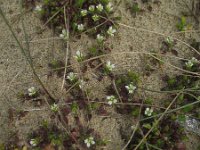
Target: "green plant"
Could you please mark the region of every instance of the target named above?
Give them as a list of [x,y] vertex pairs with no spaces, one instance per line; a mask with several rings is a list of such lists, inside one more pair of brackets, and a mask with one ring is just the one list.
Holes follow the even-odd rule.
[[131,8],[132,13],[136,13],[140,11],[140,10],[139,6],[137,2],[133,3],[133,4]]
[[79,107],[77,103],[75,102],[73,102],[71,106],[71,109],[72,113],[76,114],[74,115],[78,114]]
[[185,31],[187,29],[188,25],[186,21],[186,18],[184,16],[182,17],[181,18],[177,24],[176,27],[177,27],[179,31]]
[[[179,141],[180,140],[184,140],[186,136],[185,135],[183,131],[184,130],[181,126],[177,124],[173,118],[173,116],[167,116],[159,123],[161,124],[156,125],[150,134],[145,141],[139,148],[140,150],[144,150],[151,147],[151,148],[160,149],[175,149],[177,148],[177,144]],[[129,150],[134,149],[138,142],[143,138],[143,134],[145,135],[148,130],[150,130],[155,123],[155,120],[152,120],[154,119],[143,122],[142,122],[141,126],[136,130],[135,137],[130,143],[127,148]]]
[[48,136],[49,139],[51,144],[54,146],[61,146],[63,142],[64,137],[62,136],[64,135],[59,134],[61,135],[51,132],[53,133],[49,133]]

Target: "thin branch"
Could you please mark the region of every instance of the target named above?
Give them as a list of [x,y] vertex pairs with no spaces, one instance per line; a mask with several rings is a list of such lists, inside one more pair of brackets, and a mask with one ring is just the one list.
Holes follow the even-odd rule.
[[67,66],[68,64],[69,50],[69,20],[67,16],[66,15],[66,7],[64,7],[64,17],[67,34],[67,38],[66,36],[67,39],[66,43],[67,41],[66,45],[67,44],[66,50],[65,63],[65,68],[64,72],[63,81],[61,89],[62,91],[65,83],[66,77]]
[[122,104],[122,99],[117,88],[115,81],[115,79],[113,79],[112,83],[116,93],[117,94],[120,101]]

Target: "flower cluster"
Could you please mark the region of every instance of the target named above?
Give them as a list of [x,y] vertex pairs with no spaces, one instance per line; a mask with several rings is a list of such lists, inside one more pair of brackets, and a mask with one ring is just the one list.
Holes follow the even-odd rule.
[[67,75],[67,79],[72,82],[74,82],[77,78],[76,74],[72,72],[71,72]]
[[114,36],[115,31],[116,33],[116,29],[115,29],[111,26],[110,26],[107,32],[108,35],[113,36]]
[[93,21],[95,21],[95,22],[99,20],[100,19],[99,15],[96,14],[92,16]]
[[[96,5],[91,5],[87,8],[89,9],[83,9],[80,11],[80,15],[83,17],[87,16],[89,13],[90,15],[91,16],[93,21],[96,22],[99,20],[100,20],[101,16],[100,14],[102,14],[104,12],[111,13],[113,10],[113,4],[110,2],[108,3],[105,5],[104,5],[100,3],[95,6]],[[111,36],[114,36],[115,31],[116,33],[116,29],[115,29],[111,26],[110,26],[107,31],[107,34]],[[83,24],[76,24],[77,30],[79,31],[83,31],[85,28]]]
[[107,7],[105,7],[107,12],[109,12],[113,11],[113,6],[111,2],[110,2],[105,6]]
[[101,4],[96,5],[98,6],[90,5],[88,9],[90,13],[91,11],[92,13],[95,12],[95,8],[98,12],[102,12],[104,9],[104,7],[107,12],[112,12],[113,10],[113,5],[110,1],[107,5],[104,6]]
[[83,88],[86,84],[87,83],[83,80],[80,80],[79,83],[79,88],[82,89],[83,89]]
[[35,7],[35,11],[40,12],[42,11],[42,5],[38,5]]
[[196,64],[199,62],[195,57],[192,57],[192,59],[187,61],[185,64],[187,68],[191,68]]
[[30,145],[34,147],[38,145],[39,141],[38,139],[31,139],[29,143],[30,143]]
[[68,34],[66,29],[63,29],[61,34],[59,35],[60,37],[61,38],[66,40],[68,38]]
[[106,69],[109,71],[111,71],[115,68],[115,64],[111,64],[111,62],[109,60],[106,64]]
[[129,94],[133,94],[133,93],[136,89],[136,85],[135,87],[132,83],[124,87],[128,90]]
[[109,105],[116,104],[117,102],[117,100],[115,96],[111,95],[112,96],[107,96],[106,98],[108,102]]
[[94,5],[90,5],[89,8],[89,9],[90,12],[94,12],[95,10],[95,6]]
[[95,144],[94,138],[93,137],[89,137],[85,139],[84,142],[88,148]]
[[54,112],[58,112],[59,107],[58,106],[55,102],[54,104],[50,106],[51,110]]
[[86,16],[88,12],[87,10],[81,10],[81,16]]
[[36,95],[37,93],[37,91],[35,87],[30,87],[28,90],[28,95],[32,97]]
[[83,31],[84,29],[84,25],[83,24],[79,24],[78,23],[77,28],[79,31]]
[[99,12],[102,12],[104,8],[102,4],[98,4],[96,7]]
[[98,34],[97,37],[97,41],[100,43],[104,41],[104,36],[100,34]]
[[79,50],[75,53],[77,54],[73,57],[79,62],[82,61],[84,57],[83,56],[82,52],[79,51]]
[[152,115],[153,111],[153,109],[151,108],[147,108],[146,107],[145,112],[144,114],[149,117]]

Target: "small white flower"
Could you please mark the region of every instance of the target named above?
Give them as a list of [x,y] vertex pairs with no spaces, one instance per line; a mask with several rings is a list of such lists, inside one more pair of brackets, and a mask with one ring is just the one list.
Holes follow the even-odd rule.
[[30,87],[28,90],[28,94],[29,96],[33,96],[37,94],[37,91],[35,87]]
[[110,26],[107,32],[110,36],[114,36],[114,34],[116,31],[117,30],[112,28],[114,27]]
[[42,11],[42,5],[38,5],[35,7],[35,11],[39,12]]
[[109,60],[106,64],[106,68],[110,71],[111,71],[115,68],[115,64],[111,64],[111,62]]
[[194,66],[194,64],[198,63],[198,60],[194,57],[192,57],[192,59],[187,61],[185,64],[188,68],[190,68]]
[[124,87],[128,90],[129,94],[132,94],[136,89],[136,85],[135,87],[132,83]]
[[111,2],[109,2],[106,6],[106,10],[109,12],[111,12],[113,10],[113,6]]
[[81,10],[81,16],[86,16],[87,14],[87,10]]
[[89,9],[90,12],[94,12],[95,10],[95,6],[94,5],[90,5],[89,8]]
[[153,111],[153,109],[151,108],[146,108],[145,111],[144,115],[145,113],[145,115],[150,117],[152,115]]
[[78,23],[77,28],[79,31],[83,31],[84,29],[84,25],[83,24],[79,24]]
[[101,11],[99,12],[103,11],[103,5],[102,4],[98,4],[96,7],[98,11]]
[[36,139],[31,139],[29,143],[30,143],[30,145],[34,147],[38,145],[38,140]]
[[101,18],[96,14],[92,16],[92,18],[95,22],[99,20]]
[[54,104],[50,106],[50,107],[53,112],[57,112],[59,108],[57,104],[55,102]]
[[190,59],[189,61],[184,64],[189,68],[191,68],[194,64]]
[[67,39],[68,35],[67,30],[66,29],[62,29],[62,33],[58,36],[63,39]]
[[70,72],[67,77],[67,79],[71,81],[72,83],[76,78],[76,74],[72,72]]
[[103,42],[104,38],[105,37],[100,34],[98,34],[97,37],[97,41],[99,42]]
[[80,80],[79,84],[79,88],[82,89],[83,89],[83,88],[86,84],[87,83],[83,80]]
[[192,57],[191,61],[195,64],[199,62],[195,57]]
[[88,148],[95,144],[94,138],[92,137],[90,137],[86,139],[85,138],[84,142]]
[[111,95],[112,96],[107,96],[106,99],[108,100],[108,104],[111,105],[117,103],[117,98],[116,100],[115,96]]
[[80,53],[79,49],[76,53],[77,54],[73,57],[78,61],[82,61],[83,59],[83,55],[81,51]]

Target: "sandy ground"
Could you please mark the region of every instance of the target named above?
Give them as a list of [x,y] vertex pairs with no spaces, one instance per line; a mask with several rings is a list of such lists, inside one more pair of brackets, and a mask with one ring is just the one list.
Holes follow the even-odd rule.
[[[187,42],[191,37],[195,37],[198,41],[200,38],[199,33],[192,33],[178,34],[176,26],[178,19],[184,11],[189,12],[183,0],[162,0],[160,4],[151,4],[152,8],[151,13],[148,9],[150,4],[139,4],[146,11],[138,13],[136,17],[133,17],[127,7],[126,3],[132,1],[124,0],[120,5],[116,13],[122,16],[121,24],[124,24],[135,28],[128,28],[124,26],[120,26],[115,37],[108,40],[108,43],[113,47],[112,54],[123,53],[119,55],[113,55],[109,60],[117,65],[116,66],[115,73],[124,72],[129,69],[141,72],[144,66],[144,57],[137,52],[150,52],[150,50],[154,50],[158,52],[161,45],[161,41],[170,35]],[[0,20],[0,105],[0,143],[9,139],[17,131],[22,139],[26,139],[26,133],[35,128],[45,119],[50,120],[47,106],[43,106],[36,110],[31,101],[23,103],[17,97],[17,93],[25,91],[31,86],[35,86],[39,88],[34,81],[29,66],[22,55],[11,34],[1,18]],[[37,33],[38,29],[43,27],[36,13],[29,11],[20,17],[19,0],[0,0],[0,4],[11,24],[20,41],[24,44],[24,37],[22,29],[21,20],[23,17],[25,23],[27,32],[30,40],[31,53],[37,72],[50,91],[59,99],[65,98],[65,92],[61,92],[62,78],[50,77],[52,78],[47,78],[47,66],[50,61],[59,59],[64,60],[65,49],[61,40],[53,39],[55,36],[50,29],[45,28],[44,32],[40,33]],[[101,118],[94,116],[90,122],[90,126],[97,130],[104,139],[111,140],[106,149],[109,150],[120,150],[125,143],[120,134],[121,128],[127,128],[130,130],[132,120],[125,118],[116,113],[116,117],[106,118]],[[149,77],[145,77],[145,82],[142,82],[149,88],[159,90],[162,86],[161,75],[174,73],[174,69],[164,66],[162,72],[155,70]],[[89,46],[84,44],[91,41],[86,36],[82,36],[80,40],[74,41],[70,43],[70,52],[73,56],[77,49],[84,51]],[[177,48],[180,58],[191,54],[191,50],[181,42],[177,43]],[[16,110],[16,112],[20,110],[29,110],[28,114],[24,117],[20,119],[15,113],[11,122],[9,118],[13,116],[8,112],[11,108]],[[91,81],[98,92],[92,95],[103,98],[104,96],[104,91],[102,88],[106,82],[106,78],[104,83],[98,84],[100,87],[95,86],[96,80]],[[187,19],[192,26],[192,30],[198,30],[200,26],[195,24],[193,17],[187,17]],[[153,97],[157,102],[166,95],[163,95],[152,93],[147,93],[147,95]],[[191,0],[186,0],[190,8],[192,4]],[[179,65],[177,62],[172,59],[171,63]],[[192,144],[193,148],[197,145],[194,140]],[[123,54],[127,52],[134,52],[131,54]]]

